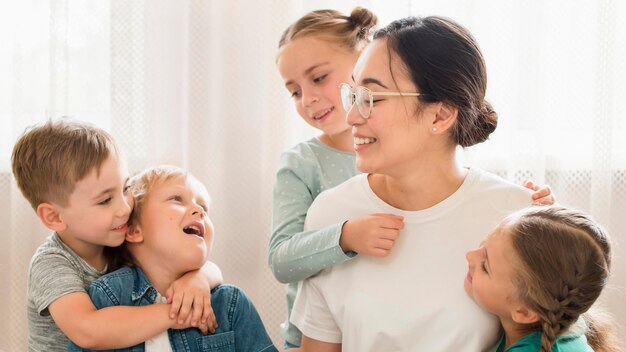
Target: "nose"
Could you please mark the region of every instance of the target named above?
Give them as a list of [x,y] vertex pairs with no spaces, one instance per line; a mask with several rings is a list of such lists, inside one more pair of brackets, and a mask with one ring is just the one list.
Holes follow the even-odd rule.
[[203,218],[205,214],[204,210],[201,206],[197,205],[195,205],[195,207],[193,211],[192,210],[192,215],[194,216],[198,214],[200,215],[200,218]]
[[351,107],[346,113],[346,122],[351,126],[359,125],[364,123],[366,121],[365,120],[361,115],[356,106],[355,102]]
[[127,196],[123,195],[121,198],[121,202],[120,206],[118,210],[118,213],[120,217],[128,216],[132,210],[134,203],[134,198],[131,196]]
[[302,102],[305,107],[309,107],[310,106],[314,103],[318,102],[320,99],[319,95],[316,89],[312,88],[308,88],[310,89],[303,89],[302,92]]
[[478,250],[471,250],[466,253],[466,259],[467,261],[471,268],[473,266],[473,262],[475,261]]

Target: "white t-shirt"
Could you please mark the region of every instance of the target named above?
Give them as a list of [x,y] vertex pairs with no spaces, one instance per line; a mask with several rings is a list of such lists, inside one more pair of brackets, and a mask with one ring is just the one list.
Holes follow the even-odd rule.
[[[144,344],[145,348],[145,352],[173,352],[169,339],[168,331],[167,330],[150,339],[146,340]],[[158,292],[154,304],[160,304],[167,303],[167,298],[162,296]]]
[[367,175],[358,175],[335,188],[322,193],[313,203],[308,212],[305,225],[306,230],[315,229],[363,215],[378,213],[391,213],[405,216],[405,226],[389,256],[382,258],[359,255],[354,260],[326,269],[318,275],[303,282],[299,288],[290,320],[308,337],[325,342],[342,343],[343,351],[483,351],[498,341],[499,325],[497,319],[480,308],[465,293],[463,284],[468,268],[465,255],[468,250],[476,248],[491,230],[508,214],[531,204],[530,191],[485,172],[471,168],[460,188],[448,198],[433,207],[419,211],[403,211],[392,207],[376,196],[369,186]]

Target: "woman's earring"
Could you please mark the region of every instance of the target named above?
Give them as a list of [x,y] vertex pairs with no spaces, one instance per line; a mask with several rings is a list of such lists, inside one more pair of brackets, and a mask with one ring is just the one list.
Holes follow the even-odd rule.
[[437,128],[435,127],[433,127],[432,130],[432,132],[437,132]]

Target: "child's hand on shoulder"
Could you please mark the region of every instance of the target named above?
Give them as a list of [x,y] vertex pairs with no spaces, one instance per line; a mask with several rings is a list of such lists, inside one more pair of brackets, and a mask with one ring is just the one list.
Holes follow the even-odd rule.
[[556,203],[556,199],[549,186],[547,185],[536,185],[532,180],[528,180],[522,185],[525,187],[535,192],[532,195],[532,201],[533,199],[532,205],[536,205],[540,206],[544,205],[548,206],[549,205],[553,205]]
[[398,236],[400,231],[404,226],[404,217],[391,214],[372,214],[361,217],[352,219],[344,223],[340,240],[340,245],[344,252],[352,251],[361,254],[379,257],[384,257],[388,255],[392,249]]
[[167,302],[171,304],[171,308],[169,314],[171,319],[176,319],[177,328],[198,327],[205,335],[207,331],[213,333],[218,325],[211,304],[211,280],[199,270],[195,270],[187,273],[171,285],[166,292]]

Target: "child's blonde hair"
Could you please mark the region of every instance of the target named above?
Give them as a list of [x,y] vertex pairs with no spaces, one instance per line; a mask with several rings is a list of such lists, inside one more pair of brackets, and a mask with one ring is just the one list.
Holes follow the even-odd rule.
[[328,9],[312,11],[302,17],[287,28],[283,33],[279,42],[279,48],[300,37],[311,36],[316,36],[337,44],[348,49],[357,51],[362,49],[370,40],[370,33],[372,29],[377,23],[377,17],[370,11],[364,8],[359,7],[355,7],[348,17],[337,11]]
[[150,167],[135,175],[128,181],[128,189],[134,200],[134,206],[133,211],[129,220],[129,225],[139,220],[139,217],[142,211],[146,196],[154,185],[161,183],[173,178],[180,177],[186,178],[189,174],[186,170],[176,166],[166,165],[157,165],[159,166]]
[[118,154],[118,148],[111,135],[105,131],[101,129],[82,122],[65,119],[49,120],[42,124],[31,126],[23,133],[14,146],[12,154],[12,170],[18,186],[25,197],[35,210],[42,202],[53,202],[66,206],[77,182],[81,180],[90,172],[95,169],[99,175],[101,165],[111,155]]
[[[518,298],[530,309],[538,313],[542,320],[527,327],[529,331],[543,331],[540,352],[550,352],[557,336],[567,330],[583,313],[587,312],[596,300],[607,283],[611,260],[609,235],[587,215],[579,211],[555,206],[550,207],[535,207],[525,210],[510,217],[505,224],[504,231],[511,236],[513,247],[520,259],[517,275],[513,280],[518,292]],[[587,317],[589,328],[587,334],[594,350],[611,351],[617,347],[609,345],[610,333],[607,326],[598,326],[592,317]]]

